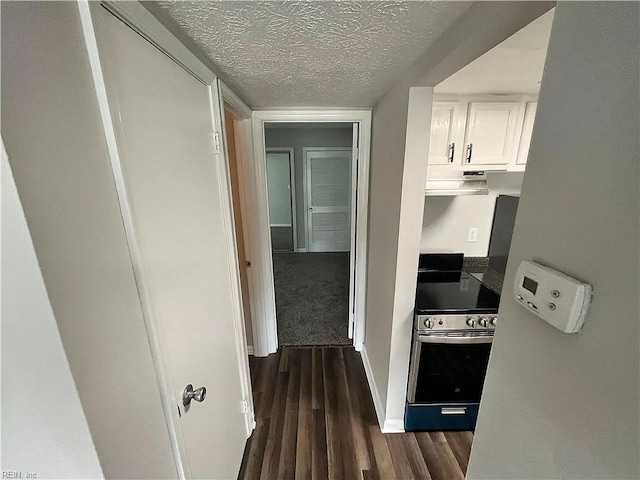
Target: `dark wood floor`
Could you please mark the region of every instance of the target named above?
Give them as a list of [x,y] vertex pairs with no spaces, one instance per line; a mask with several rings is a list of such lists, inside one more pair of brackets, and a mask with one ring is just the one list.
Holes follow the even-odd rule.
[[250,357],[250,362],[257,426],[247,445],[239,479],[345,479],[418,479],[451,480],[464,478],[472,441],[472,432],[429,432],[397,434],[382,434],[379,428],[360,355],[351,347],[302,348],[284,347],[277,353],[264,358]]

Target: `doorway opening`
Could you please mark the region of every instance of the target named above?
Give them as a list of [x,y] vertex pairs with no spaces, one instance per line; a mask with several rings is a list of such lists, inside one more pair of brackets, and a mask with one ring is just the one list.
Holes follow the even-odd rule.
[[366,271],[367,215],[357,215],[368,210],[368,179],[371,114],[369,110],[317,110],[291,111],[254,111],[252,115],[253,162],[251,170],[254,188],[249,192],[255,211],[251,237],[256,242],[251,270],[260,312],[253,320],[253,350],[258,357],[273,353],[281,346],[322,345],[354,345],[359,351],[363,344]]
[[323,345],[352,345],[349,329],[351,240],[353,212],[353,170],[357,160],[354,156],[354,125],[346,122],[306,123],[268,122],[264,129],[267,190],[275,296],[278,346]]

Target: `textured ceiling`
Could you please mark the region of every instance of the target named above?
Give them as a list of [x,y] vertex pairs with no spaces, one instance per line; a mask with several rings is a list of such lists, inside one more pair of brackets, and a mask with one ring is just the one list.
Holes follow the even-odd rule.
[[313,1],[280,1],[274,2],[252,1],[161,1],[151,9],[160,19],[169,18],[207,56],[225,82],[253,107],[304,106],[370,107],[387,91],[400,76],[469,6],[470,2],[419,2],[359,1],[355,2]]

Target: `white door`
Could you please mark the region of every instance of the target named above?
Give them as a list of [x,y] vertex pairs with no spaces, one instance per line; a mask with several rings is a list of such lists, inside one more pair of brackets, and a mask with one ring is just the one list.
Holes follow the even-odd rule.
[[444,165],[453,164],[455,159],[459,157],[459,150],[463,146],[456,143],[454,137],[455,122],[457,118],[459,107],[459,103],[455,102],[434,102],[432,112],[429,146],[428,159],[428,165]]
[[516,163],[518,165],[525,165],[527,161],[533,129],[537,107],[537,102],[527,102],[526,105],[523,127]]
[[464,159],[463,164],[480,165],[507,165],[513,157],[518,111],[519,106],[518,102],[470,102],[465,143]]
[[[236,478],[246,442],[245,418],[242,409],[241,365],[235,330],[231,265],[233,250],[225,235],[222,196],[229,193],[221,190],[223,182],[218,166],[223,157],[214,153],[212,112],[219,110],[219,105],[214,105],[211,87],[206,86],[104,9],[94,8],[94,23],[124,179],[128,193],[146,292],[140,293],[150,300],[151,317],[159,328],[172,399],[180,416],[178,422],[187,455],[184,459],[194,478]],[[188,407],[183,407],[182,396],[187,384],[208,389],[203,403],[192,401]],[[145,392],[131,392],[131,402],[145,402]]]
[[[348,338],[353,339],[355,320],[355,310],[356,306],[355,299],[355,286],[357,231],[356,227],[357,211],[357,188],[351,188],[351,204],[352,220],[350,223],[351,232],[350,233],[351,240],[350,249],[350,269],[349,304],[349,313]],[[359,156],[360,156],[360,134],[359,136],[360,127],[359,123],[352,123],[352,148],[351,171],[352,184],[357,185]]]
[[349,251],[351,243],[351,209],[352,205],[351,188],[352,148],[320,148],[316,149],[304,149],[305,157],[305,173],[308,252],[330,252]]
[[267,171],[267,185],[270,226],[285,227],[292,227],[291,178],[289,153],[267,153],[266,157]]

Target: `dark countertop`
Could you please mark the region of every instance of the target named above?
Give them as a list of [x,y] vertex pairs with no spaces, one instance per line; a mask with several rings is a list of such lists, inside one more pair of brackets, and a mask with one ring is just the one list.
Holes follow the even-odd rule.
[[504,281],[504,274],[503,274],[492,269],[488,266],[488,258],[484,257],[465,257],[463,265],[464,270],[465,270],[482,282],[497,293],[501,295]]

